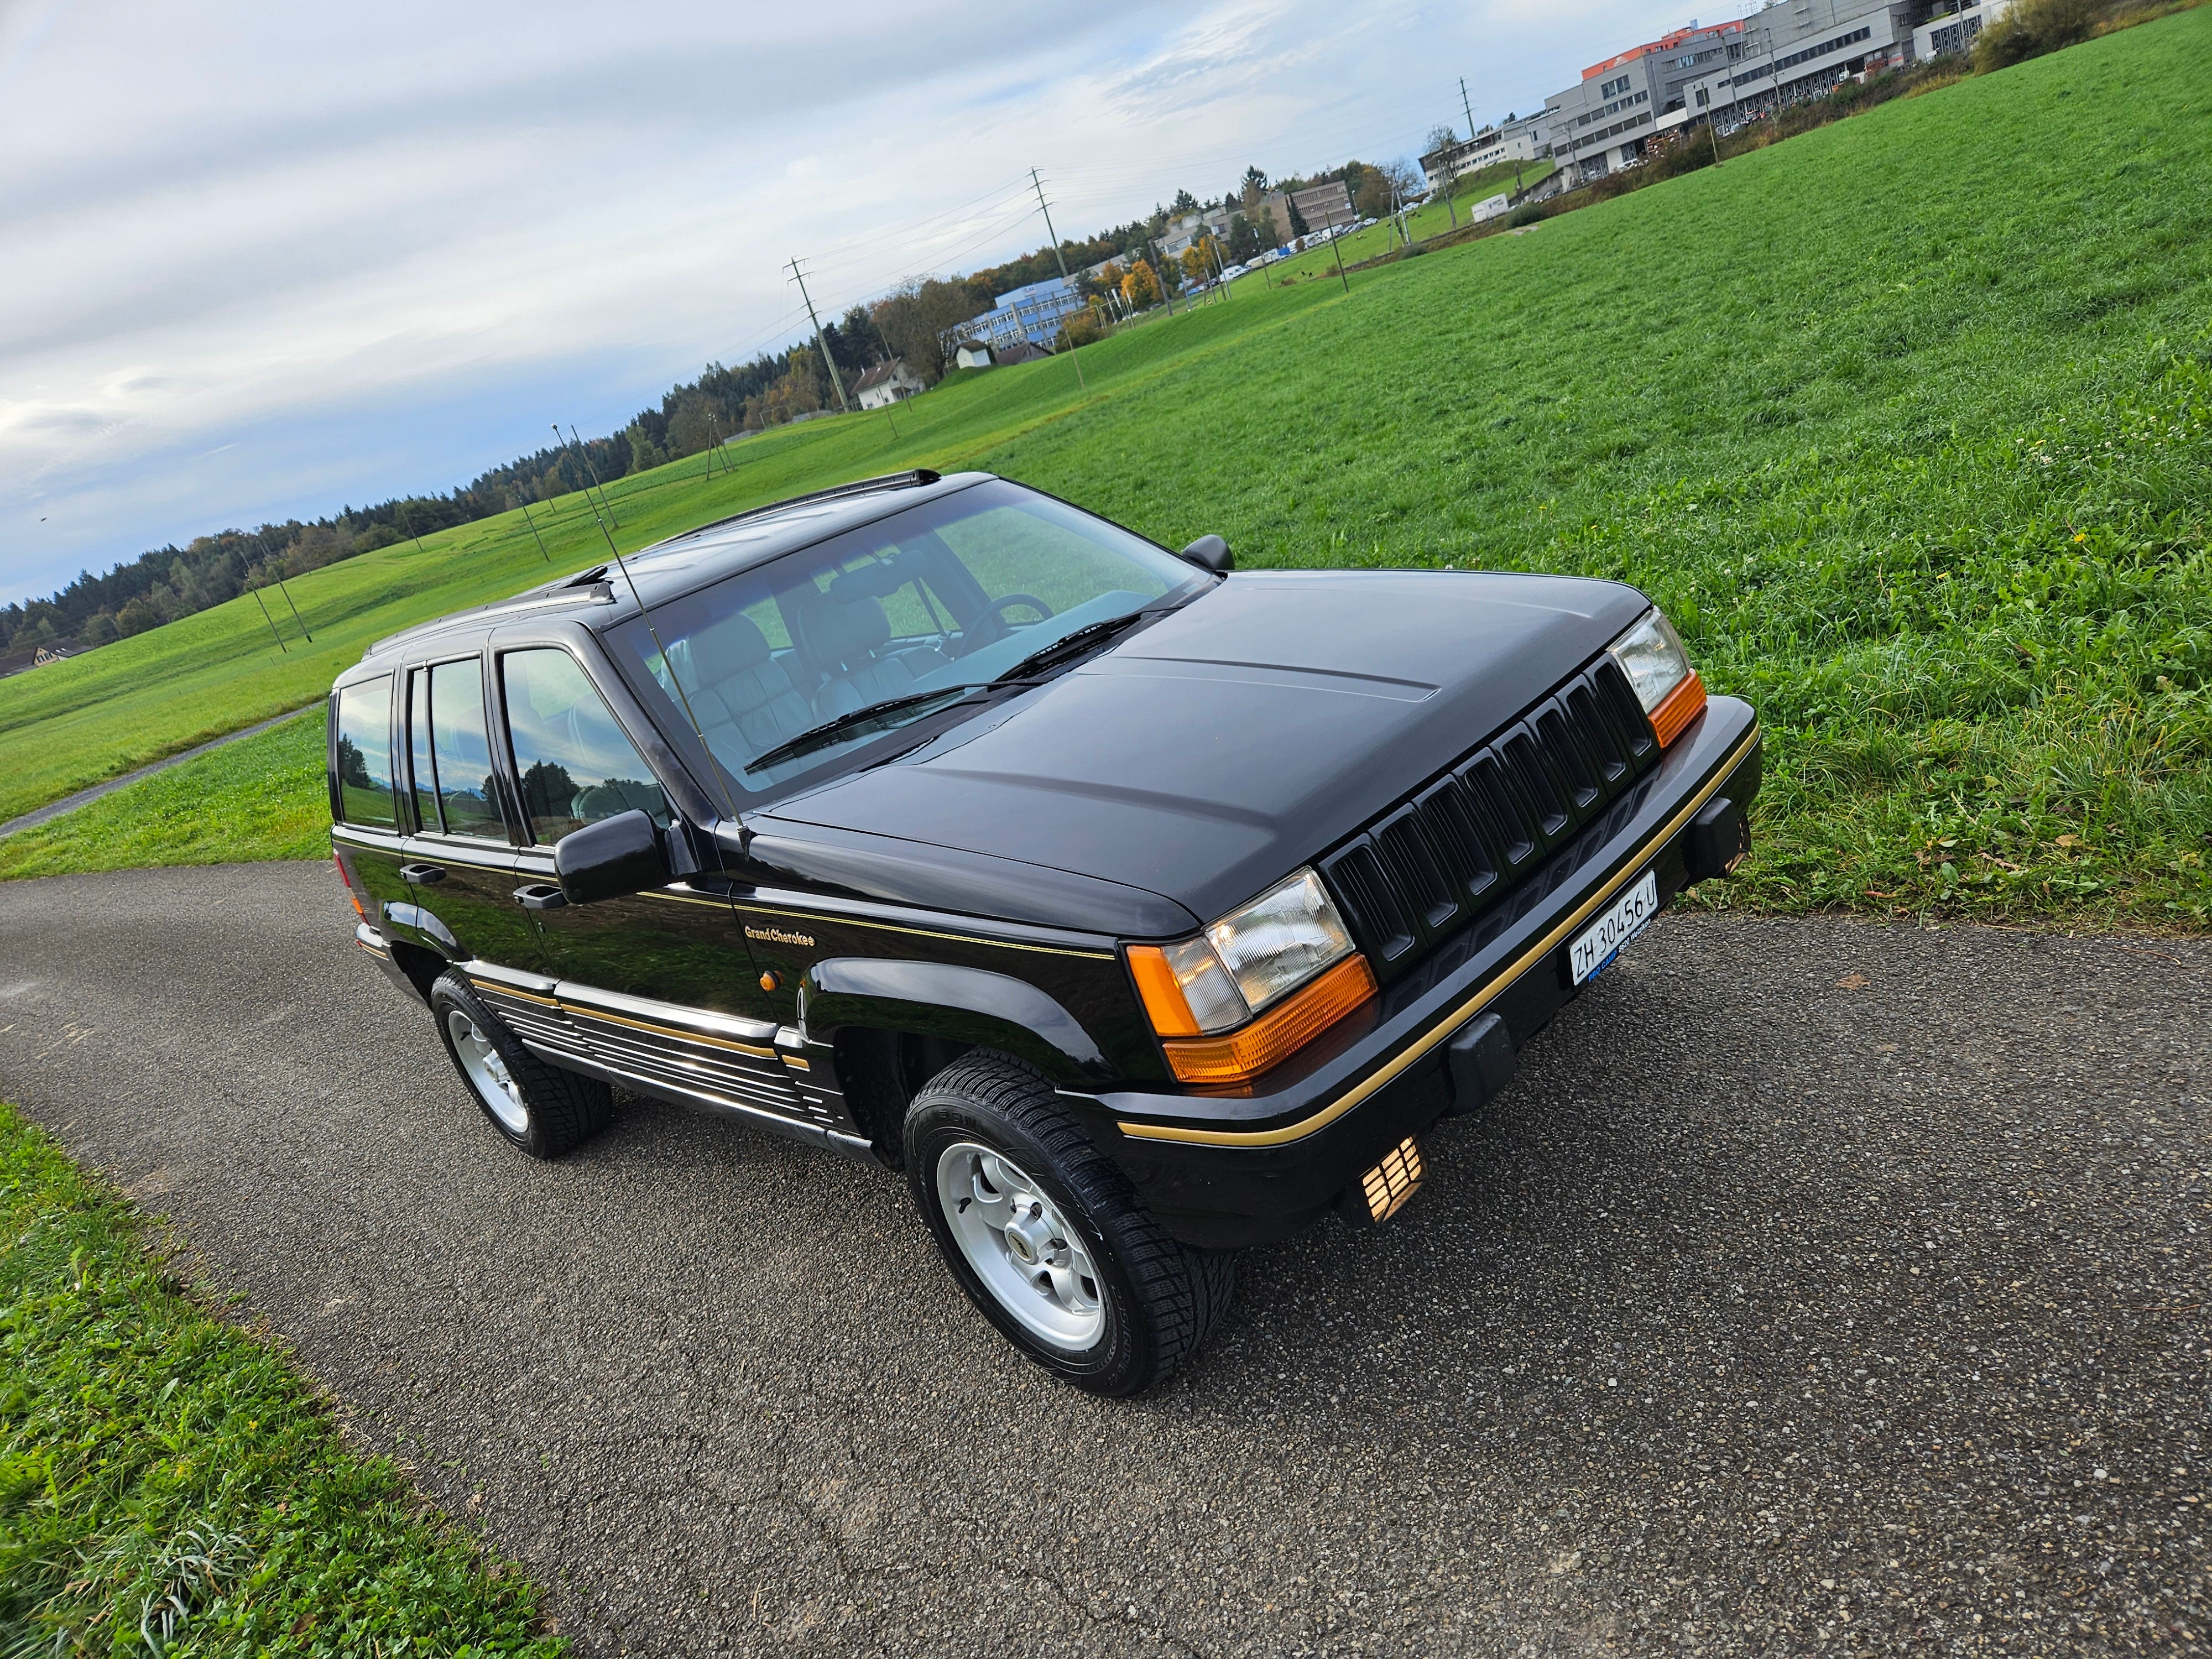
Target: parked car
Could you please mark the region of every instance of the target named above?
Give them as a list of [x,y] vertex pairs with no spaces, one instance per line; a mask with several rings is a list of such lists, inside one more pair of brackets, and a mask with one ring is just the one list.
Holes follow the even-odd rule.
[[1139,1390],[1192,1352],[1231,1297],[1233,1252],[1334,1217],[1361,1228],[1390,1221],[1420,1186],[1431,1126],[1493,1101],[1525,1044],[1680,890],[1734,868],[1760,777],[1760,735],[1750,707],[1706,693],[1668,620],[1633,588],[1603,581],[1474,570],[1238,571],[1218,536],[1175,552],[1055,498],[999,477],[915,471],[777,503],[375,644],[332,690],[328,764],[334,848],[365,951],[428,1010],[463,1083],[496,1132],[532,1158],[558,1158],[608,1122],[616,1088],[714,1112],[903,1174],[955,1281],[1011,1342],[1065,1379],[1104,1395]]

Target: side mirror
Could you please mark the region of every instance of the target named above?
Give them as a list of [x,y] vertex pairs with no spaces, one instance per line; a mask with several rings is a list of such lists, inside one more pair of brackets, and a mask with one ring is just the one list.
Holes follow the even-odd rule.
[[1234,556],[1224,538],[1218,534],[1207,534],[1194,541],[1182,550],[1180,557],[1218,574],[1234,569]]
[[647,812],[634,809],[587,825],[562,838],[555,848],[555,867],[562,891],[570,903],[583,903],[663,886],[672,878],[659,834]]

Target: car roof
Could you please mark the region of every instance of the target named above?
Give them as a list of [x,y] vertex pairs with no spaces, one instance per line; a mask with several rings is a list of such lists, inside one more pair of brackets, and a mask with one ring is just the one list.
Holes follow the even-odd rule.
[[439,636],[490,628],[514,617],[562,617],[600,631],[638,614],[637,599],[652,607],[775,558],[916,505],[992,480],[994,475],[970,471],[944,477],[926,469],[848,483],[764,505],[679,534],[623,556],[627,579],[611,559],[502,600],[453,613],[374,641],[358,666],[365,669],[379,659]]

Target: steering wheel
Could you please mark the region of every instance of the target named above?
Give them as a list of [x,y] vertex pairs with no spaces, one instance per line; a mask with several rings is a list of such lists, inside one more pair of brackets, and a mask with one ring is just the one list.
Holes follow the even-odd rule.
[[1015,592],[988,601],[976,620],[965,629],[959,647],[952,653],[956,659],[966,656],[974,651],[1005,637],[1012,630],[1003,614],[1006,609],[1019,604],[1037,611],[1040,620],[1048,619],[1055,614],[1048,605],[1031,595]]

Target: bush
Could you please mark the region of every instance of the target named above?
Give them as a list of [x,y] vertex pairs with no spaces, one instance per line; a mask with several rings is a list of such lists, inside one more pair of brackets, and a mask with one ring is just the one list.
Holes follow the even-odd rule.
[[1105,337],[1111,331],[1095,311],[1086,310],[1080,313],[1070,313],[1064,321],[1054,347],[1055,350],[1089,345]]
[[2112,8],[2107,0],[2018,0],[2009,11],[1980,33],[1974,45],[1972,59],[1976,73],[1986,73],[2088,40]]

